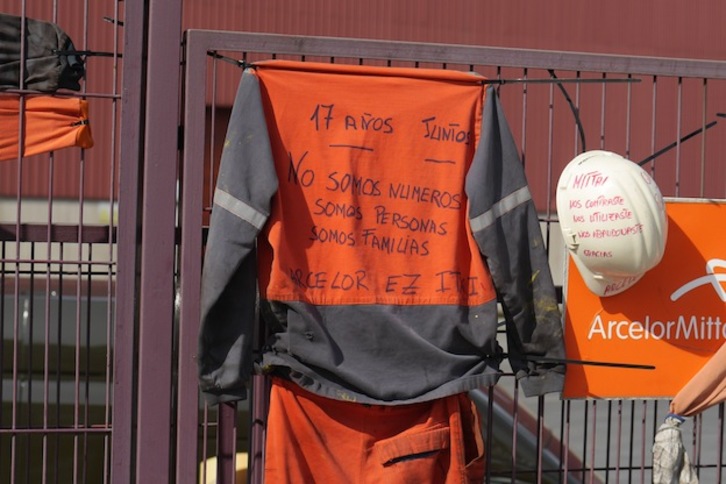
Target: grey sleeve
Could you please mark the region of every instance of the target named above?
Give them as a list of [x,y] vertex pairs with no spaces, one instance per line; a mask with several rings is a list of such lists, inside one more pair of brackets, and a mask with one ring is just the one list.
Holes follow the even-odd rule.
[[529,190],[519,155],[494,88],[488,87],[484,109],[481,136],[466,182],[466,190],[469,201],[469,215],[472,232],[489,269],[506,320],[509,360],[526,396],[530,396],[561,391],[564,383],[564,364],[532,360],[536,358],[562,360],[565,356],[561,313],[559,308],[537,215]]
[[255,250],[257,237],[269,217],[271,200],[277,189],[277,181],[258,80],[253,72],[245,71],[240,82],[229,123],[217,181],[202,274],[201,319],[198,354],[200,387],[209,402],[214,403],[247,398],[246,382],[253,369],[252,340],[256,318],[257,287]]

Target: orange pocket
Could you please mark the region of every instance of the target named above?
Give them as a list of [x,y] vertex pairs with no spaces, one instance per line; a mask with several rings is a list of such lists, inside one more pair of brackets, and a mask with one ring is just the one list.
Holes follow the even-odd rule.
[[400,462],[412,461],[416,461],[420,458],[425,458],[442,450],[448,450],[450,446],[450,433],[448,428],[442,427],[428,429],[424,432],[401,435],[375,443],[374,450],[378,457],[378,461],[384,466],[393,465]]

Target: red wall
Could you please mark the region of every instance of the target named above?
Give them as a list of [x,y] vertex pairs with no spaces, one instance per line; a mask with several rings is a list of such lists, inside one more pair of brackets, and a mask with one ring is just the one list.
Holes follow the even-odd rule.
[[[679,0],[612,0],[604,1],[558,0],[546,2],[533,0],[451,0],[445,1],[393,0],[185,0],[184,5],[184,28],[245,31],[400,40],[412,41],[670,57],[726,59],[726,30],[721,26],[726,8],[721,0],[686,2]],[[47,155],[25,160],[20,178],[16,161],[0,162],[0,194],[15,195],[20,184],[23,196],[46,196],[51,175],[55,197],[76,197],[83,181],[85,197],[107,199],[115,190],[117,168],[109,161],[117,157],[117,141],[112,134],[117,125],[120,103],[110,98],[97,98],[90,101],[91,124],[96,145],[81,157],[79,149],[56,154],[52,176]],[[25,0],[25,11],[29,17],[56,21],[73,39],[79,49],[113,51],[115,45],[122,49],[123,28],[104,21],[103,17],[123,16],[124,1],[99,1],[69,0],[59,3],[52,0]],[[93,56],[88,61],[86,92],[114,95],[119,94],[121,63],[115,70],[112,60]],[[698,109],[684,111],[683,133],[700,123],[702,115]],[[19,15],[23,1],[0,0],[0,11]],[[668,131],[659,136],[657,146],[676,140],[676,131],[669,124]],[[233,86],[226,85],[220,96],[231,100]],[[546,141],[530,139],[536,149],[546,149]],[[634,106],[645,112],[650,122],[650,106]],[[540,115],[530,110],[527,115],[530,123]],[[650,138],[650,126],[643,125],[643,136]],[[672,112],[661,111],[663,118],[672,117]],[[597,140],[591,139],[588,148],[595,148]],[[513,127],[518,135],[520,126]]]
[[681,0],[612,0],[604,1],[558,0],[549,1],[523,0],[494,1],[490,0],[365,0],[186,0],[185,7],[187,28],[196,28],[310,35],[353,37],[524,48],[670,57],[726,59],[726,32],[722,27],[726,6],[719,0],[700,0],[696,2],[685,2]]

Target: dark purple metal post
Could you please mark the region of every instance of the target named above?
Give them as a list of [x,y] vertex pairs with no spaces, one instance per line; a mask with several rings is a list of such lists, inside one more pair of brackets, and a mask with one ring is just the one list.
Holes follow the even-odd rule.
[[179,106],[180,102],[181,18],[181,1],[152,0],[149,5],[146,106],[145,127],[144,186],[141,263],[138,353],[139,357],[136,459],[137,482],[161,484],[171,482],[172,399],[172,345],[174,330],[175,229],[176,211]]
[[217,484],[235,484],[235,468],[237,417],[236,413],[237,407],[236,403],[219,403],[218,414],[217,451],[218,456],[217,463]]
[[185,87],[184,138],[182,172],[182,187],[180,203],[181,219],[179,338],[177,430],[179,437],[176,444],[177,459],[176,466],[176,478],[179,483],[194,483],[196,474],[198,417],[199,413],[199,393],[197,379],[197,341],[199,328],[202,252],[203,179],[205,135],[206,79],[205,75],[206,49],[204,45],[193,41],[188,33],[185,42]]
[[138,289],[137,283],[140,222],[139,214],[143,137],[141,108],[144,96],[145,71],[143,62],[145,50],[144,35],[145,9],[143,0],[126,0],[125,8],[124,53],[120,137],[118,253],[118,266],[116,295],[117,307],[114,332],[114,361],[113,422],[111,468],[112,483],[117,484],[131,484],[134,465],[133,442],[134,438],[133,419],[135,396],[134,368],[135,364],[135,343]]

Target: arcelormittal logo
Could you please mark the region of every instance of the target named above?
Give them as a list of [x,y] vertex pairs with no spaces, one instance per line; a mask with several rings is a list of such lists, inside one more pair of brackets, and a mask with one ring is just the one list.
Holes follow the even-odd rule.
[[726,272],[720,273],[715,273],[716,268],[726,269],[726,260],[718,259],[710,259],[706,265],[706,275],[697,278],[685,284],[671,294],[670,299],[675,301],[685,294],[703,285],[711,285],[716,293],[722,301],[726,302],[726,292],[721,284],[723,280],[726,281]]

